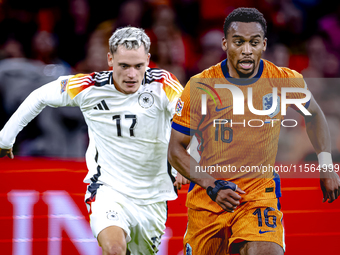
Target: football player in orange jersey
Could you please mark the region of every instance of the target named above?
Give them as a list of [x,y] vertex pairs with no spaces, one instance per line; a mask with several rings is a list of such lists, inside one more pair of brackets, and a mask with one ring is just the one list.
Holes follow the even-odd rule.
[[[273,86],[278,92],[278,101],[284,97],[281,89],[285,87],[307,90],[307,86],[298,72],[277,66],[261,58],[267,46],[266,29],[266,21],[261,13],[253,8],[238,8],[228,15],[224,24],[224,32],[225,36],[222,40],[222,49],[227,53],[227,59],[207,69],[190,79],[177,103],[176,113],[172,125],[172,130],[168,153],[169,162],[184,176],[191,180],[186,204],[188,208],[188,225],[184,240],[184,251],[186,255],[235,254],[283,254],[285,249],[282,221],[279,199],[281,195],[279,178],[273,171],[272,176],[251,178],[247,175],[242,176],[242,167],[259,167],[265,165],[274,166],[281,121],[255,128],[242,123],[240,116],[233,115],[235,99],[231,97],[230,91],[216,89],[206,83],[212,82],[220,85],[222,80],[244,94],[247,88],[253,88],[254,109],[267,108],[268,99],[274,105],[273,94],[267,93],[273,91]],[[332,161],[330,151],[330,136],[326,120],[322,111],[312,96],[303,106],[311,115],[304,114],[307,132],[318,156],[319,164],[324,167],[320,174],[320,183],[323,194],[323,201],[333,202],[339,195],[340,182],[339,177],[332,169]],[[205,170],[196,175],[195,170],[207,167],[235,167],[237,173],[226,178],[219,178]],[[194,134],[200,138],[200,158],[199,163],[187,153],[186,149]],[[282,112],[275,110],[266,116],[256,116],[263,123],[274,117],[279,120],[283,120]],[[203,91],[216,95],[219,100],[208,100],[206,109],[201,104]],[[248,108],[244,107],[245,114],[241,117],[248,120],[254,115]],[[306,96],[302,93],[291,93],[290,99],[300,99]],[[237,121],[237,125],[230,126],[230,118]],[[281,82],[272,82],[278,77]],[[296,108],[303,115],[303,110]],[[216,101],[221,104],[218,109]]]

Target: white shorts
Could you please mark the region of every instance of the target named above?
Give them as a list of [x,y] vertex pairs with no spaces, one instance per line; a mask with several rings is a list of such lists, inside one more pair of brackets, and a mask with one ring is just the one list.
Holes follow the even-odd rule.
[[86,203],[90,217],[90,225],[93,233],[96,238],[102,230],[110,226],[117,226],[125,230],[127,246],[132,255],[143,254],[148,255],[157,253],[161,238],[164,233],[167,214],[167,208],[166,201],[159,202],[147,205],[138,205],[132,202],[125,196],[109,187],[104,185],[96,186],[96,195],[87,191],[85,198]]

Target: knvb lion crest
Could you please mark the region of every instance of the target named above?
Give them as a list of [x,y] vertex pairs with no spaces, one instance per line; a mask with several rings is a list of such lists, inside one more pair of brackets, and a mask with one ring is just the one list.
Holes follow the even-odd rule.
[[176,105],[175,112],[178,116],[181,116],[182,108],[183,110],[184,103],[185,102],[181,101],[181,98],[179,98]]
[[[263,96],[263,110],[267,110],[271,108],[273,103],[273,97],[272,93],[266,94],[268,95]],[[277,106],[274,112],[273,113],[268,115],[271,119],[272,118],[277,114],[279,113],[280,109],[280,98],[278,95],[277,100]]]

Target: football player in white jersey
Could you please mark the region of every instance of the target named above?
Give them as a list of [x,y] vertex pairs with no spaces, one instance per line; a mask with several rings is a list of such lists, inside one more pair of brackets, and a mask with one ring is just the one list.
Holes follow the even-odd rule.
[[157,254],[161,237],[164,232],[167,213],[166,201],[177,198],[170,176],[167,160],[167,150],[170,133],[170,122],[175,113],[176,103],[183,89],[174,75],[162,69],[148,68],[150,57],[150,39],[141,28],[125,27],[115,31],[109,41],[108,63],[112,70],[72,76],[64,76],[39,88],[31,93],[9,120],[0,132],[0,157],[7,156],[13,158],[12,147],[18,134],[44,107],[77,106],[81,109],[88,127],[90,141],[86,156],[88,173],[84,180],[88,185],[85,201],[90,215],[91,228],[104,254]]

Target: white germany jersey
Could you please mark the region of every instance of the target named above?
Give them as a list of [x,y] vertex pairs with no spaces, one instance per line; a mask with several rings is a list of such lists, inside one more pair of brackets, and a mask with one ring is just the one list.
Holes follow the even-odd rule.
[[[176,198],[167,163],[167,151],[171,128],[171,120],[175,112],[176,102],[183,89],[174,75],[162,69],[152,69],[148,68],[142,84],[137,92],[133,94],[124,94],[118,91],[113,84],[112,71],[97,72],[90,74],[80,74],[73,76],[64,76],[55,81],[45,85],[35,91],[27,98],[34,113],[29,112],[35,116],[43,109],[35,109],[47,105],[54,107],[65,106],[79,106],[87,123],[90,141],[86,156],[86,160],[89,171],[83,182],[87,183],[102,183],[129,197],[137,204],[148,204],[160,201],[171,200]],[[6,126],[10,125],[11,119],[0,134],[0,145],[12,146],[15,140],[5,142],[4,137],[8,138],[8,134],[12,132]],[[27,111],[27,104],[24,108],[25,101],[18,110],[19,114],[15,113],[20,119],[24,118]],[[33,95],[35,104],[30,103]],[[22,126],[27,124],[17,123]]]

